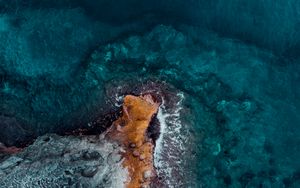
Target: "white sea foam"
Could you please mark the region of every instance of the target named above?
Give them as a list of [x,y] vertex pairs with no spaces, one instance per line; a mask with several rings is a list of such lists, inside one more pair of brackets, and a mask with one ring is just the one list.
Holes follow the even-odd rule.
[[109,178],[108,180],[109,182],[109,186],[112,188],[125,188],[126,182],[129,178],[128,171],[127,169],[123,167],[122,162],[123,164],[123,160],[121,160],[120,152],[122,151],[122,148],[114,143],[109,142],[111,141],[103,140],[103,142],[101,146],[99,144],[97,149],[100,150],[101,148],[101,153],[109,154],[110,155],[106,156],[107,159],[106,163],[101,170],[100,173],[98,173],[92,178],[95,179],[96,184],[93,186],[96,186],[99,182],[100,181],[104,181],[104,179]]
[[114,105],[117,107],[118,107],[122,106],[122,102],[124,98],[124,96],[122,95],[115,94],[115,101],[116,101]]
[[156,142],[156,146],[154,154],[154,163],[157,170],[158,175],[163,179],[163,183],[170,187],[174,187],[180,185],[180,181],[182,181],[182,173],[180,169],[182,162],[182,156],[181,156],[184,152],[184,145],[185,140],[181,134],[182,128],[182,123],[180,119],[180,113],[182,109],[182,102],[184,99],[183,93],[178,93],[177,95],[179,99],[174,109],[166,109],[165,103],[164,99],[158,112],[157,117],[160,123],[160,128],[161,134]]
[[127,180],[128,182],[128,170],[122,166],[121,162],[117,164],[115,168],[116,168],[116,171],[111,178],[112,182],[111,187],[114,188],[123,188],[123,187],[125,188],[126,182]]

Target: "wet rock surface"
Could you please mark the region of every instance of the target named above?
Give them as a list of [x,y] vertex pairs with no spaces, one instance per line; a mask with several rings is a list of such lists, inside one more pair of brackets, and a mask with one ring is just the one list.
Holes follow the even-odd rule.
[[122,108],[122,116],[117,119],[107,131],[101,135],[87,136],[71,136],[45,135],[39,138],[31,145],[19,153],[3,158],[0,162],[0,168],[2,177],[0,179],[0,186],[13,187],[65,186],[70,187],[76,186],[89,187],[125,187],[132,188],[145,186],[149,186],[154,177],[155,171],[153,162],[154,148],[154,141],[147,137],[147,130],[152,119],[158,111],[159,104],[149,93],[141,96],[135,96],[129,95],[125,96]]
[[112,127],[109,128],[107,136],[109,140],[113,140],[117,142],[121,145],[124,150],[121,155],[124,157],[122,164],[128,171],[129,178],[126,182],[125,186],[128,188],[133,188],[145,186],[149,186],[153,179],[155,173],[154,162],[154,141],[147,136],[147,130],[153,117],[157,114],[160,104],[151,94],[143,94],[145,95],[138,96],[126,95],[124,99],[124,103],[122,106],[122,116],[118,120],[113,123]]
[[[46,135],[41,137],[40,137],[30,146],[20,153],[1,160],[0,170],[1,174],[0,179],[0,187],[77,187],[96,187],[100,185],[104,187],[118,187],[118,183],[123,184],[122,179],[122,175],[118,176],[118,172],[124,173],[123,174],[126,179],[126,172],[122,172],[122,168],[119,164],[119,161],[110,162],[113,155],[116,158],[119,154],[118,146],[100,139],[96,136],[75,137],[71,136],[62,137],[57,135]],[[114,175],[114,178],[106,178]]]

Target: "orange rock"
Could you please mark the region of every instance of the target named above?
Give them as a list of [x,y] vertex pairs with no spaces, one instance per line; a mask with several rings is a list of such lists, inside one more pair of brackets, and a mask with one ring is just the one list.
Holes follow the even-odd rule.
[[126,188],[134,188],[147,187],[151,182],[155,176],[155,172],[154,168],[153,159],[154,145],[152,140],[148,138],[146,132],[152,118],[157,112],[159,107],[159,104],[155,102],[151,95],[147,94],[148,95],[140,96],[140,97],[129,95],[124,98],[123,111],[123,115],[117,120],[113,123],[113,125],[107,134],[110,139],[116,141],[126,150],[122,154],[124,159],[123,161],[123,165],[128,171],[130,179],[126,182]]

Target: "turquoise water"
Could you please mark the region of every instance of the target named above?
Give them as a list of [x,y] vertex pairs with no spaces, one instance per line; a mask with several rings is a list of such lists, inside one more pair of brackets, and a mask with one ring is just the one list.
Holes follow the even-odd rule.
[[[50,1],[17,1],[0,1],[0,128],[0,141],[9,146],[22,145],[36,137],[50,132],[61,133],[75,129],[88,127],[100,116],[107,123],[115,119],[106,115],[115,113],[125,94],[138,93],[151,90],[162,91],[166,104],[161,110],[160,123],[167,126],[164,137],[168,150],[162,151],[162,156],[157,158],[169,162],[162,165],[161,169],[167,165],[171,168],[171,174],[161,171],[162,179],[172,187],[300,187],[300,152],[299,148],[300,140],[300,91],[298,87],[300,79],[299,51],[300,39],[300,3],[296,1],[255,1],[231,0],[226,2],[221,0],[207,1],[131,1],[61,1],[57,3]],[[172,127],[180,129],[174,132]],[[178,96],[183,96],[179,103]]]

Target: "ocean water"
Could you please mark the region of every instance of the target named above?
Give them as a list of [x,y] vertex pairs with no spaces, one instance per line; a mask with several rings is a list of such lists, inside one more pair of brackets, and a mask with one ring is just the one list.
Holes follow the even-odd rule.
[[[106,127],[113,119],[110,115],[115,113],[122,103],[122,97],[127,94],[137,94],[147,92],[158,92],[162,97],[163,103],[158,113],[161,132],[156,143],[154,160],[162,187],[300,187],[300,90],[298,86],[300,82],[300,2],[296,0],[267,0],[263,1],[229,0],[188,0],[140,1],[134,0],[120,1],[64,0],[59,2],[47,0],[10,1],[0,0],[0,141],[8,146],[23,146],[39,136],[49,133],[63,134],[78,128],[87,128],[93,125]],[[95,118],[103,119],[102,123],[95,124]]]

